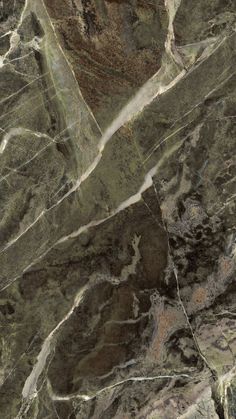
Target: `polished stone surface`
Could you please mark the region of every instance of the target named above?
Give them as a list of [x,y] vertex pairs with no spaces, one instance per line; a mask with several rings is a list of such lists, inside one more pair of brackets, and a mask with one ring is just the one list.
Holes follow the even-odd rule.
[[236,413],[236,153],[236,2],[231,0],[1,0],[0,6],[0,287],[0,419],[235,419]]

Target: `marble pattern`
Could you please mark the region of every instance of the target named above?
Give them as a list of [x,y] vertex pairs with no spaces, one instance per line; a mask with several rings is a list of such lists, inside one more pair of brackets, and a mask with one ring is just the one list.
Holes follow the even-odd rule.
[[236,415],[236,289],[235,284],[236,262],[236,4],[233,0],[3,0],[0,4],[0,136],[0,419],[224,419],[234,419]]

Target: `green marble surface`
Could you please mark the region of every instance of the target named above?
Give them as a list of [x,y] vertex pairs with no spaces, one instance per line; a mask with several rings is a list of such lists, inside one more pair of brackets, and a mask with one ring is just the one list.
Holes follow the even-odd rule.
[[236,2],[231,0],[4,0],[0,2],[0,419],[236,419],[236,223]]

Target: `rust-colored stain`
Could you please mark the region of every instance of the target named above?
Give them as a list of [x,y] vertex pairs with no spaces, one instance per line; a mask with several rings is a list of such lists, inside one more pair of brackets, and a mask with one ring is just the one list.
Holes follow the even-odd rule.
[[224,257],[222,257],[220,261],[219,266],[220,273],[224,275],[225,276],[229,275],[232,271],[233,265],[234,265],[231,259]]
[[203,305],[207,302],[208,294],[208,292],[206,288],[202,287],[197,287],[193,292],[191,297],[190,304],[193,304],[194,306],[198,305],[202,306]]
[[150,350],[150,356],[156,360],[161,361],[163,357],[164,351],[164,346],[170,335],[178,328],[180,323],[183,320],[182,315],[180,317],[180,312],[176,309],[170,308],[166,308],[168,309],[163,309],[163,311],[157,315],[157,332],[153,339],[153,341]]

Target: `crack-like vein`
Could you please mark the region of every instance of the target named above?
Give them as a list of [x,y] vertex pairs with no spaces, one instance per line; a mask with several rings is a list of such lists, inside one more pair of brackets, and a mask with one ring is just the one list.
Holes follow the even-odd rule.
[[175,379],[184,378],[189,379],[193,378],[190,375],[186,374],[175,374],[171,375],[166,375],[148,376],[144,376],[130,377],[126,379],[120,381],[109,386],[103,388],[94,393],[90,394],[91,395],[85,394],[75,394],[67,396],[63,396],[55,395],[51,389],[50,394],[51,398],[56,401],[65,401],[73,399],[79,399],[85,401],[89,401],[99,396],[103,393],[107,391],[113,390],[115,388],[130,382],[141,382],[150,381]]
[[0,104],[1,104],[15,96],[25,90],[26,88],[34,83],[39,80],[43,78],[50,73],[48,71],[44,73],[37,77],[33,80],[23,86],[22,88],[18,89],[18,90],[7,97],[1,100],[0,99]]
[[187,311],[181,297],[179,283],[178,278],[178,274],[177,270],[175,266],[173,266],[173,270],[176,281],[177,293],[178,298],[184,314],[186,319],[186,321],[191,332],[195,346],[196,347],[198,352],[204,363],[211,372],[214,379],[218,378],[217,377],[217,372],[215,368],[209,364],[208,360],[207,359],[203,353],[200,347],[189,318],[187,312]]
[[175,41],[174,26],[173,27],[175,16],[181,3],[181,0],[165,0],[165,5],[168,17],[169,17],[168,28],[167,36],[166,39],[165,43],[165,47],[167,54],[169,54],[176,63],[178,65],[183,68],[184,66],[182,59],[175,45]]
[[[18,113],[20,109],[25,107],[25,105],[32,101],[32,100],[37,98],[38,100],[39,95],[38,91],[35,95],[29,97],[29,99],[25,100],[24,101],[24,102],[17,106],[7,112],[6,112],[0,116],[0,120],[11,114]],[[14,124],[20,120],[19,116],[18,118],[11,120],[8,125],[4,126],[4,128],[5,130],[10,127]],[[52,84],[42,90],[39,92],[43,94],[49,92],[49,90],[54,89],[54,86]],[[31,106],[30,110],[30,114],[32,114],[32,111],[39,108],[33,108],[33,110]],[[48,102],[44,101],[43,104],[47,103]],[[28,115],[27,111],[25,114]],[[49,98],[52,99],[52,97]]]
[[[200,347],[192,326],[186,309],[181,297],[179,282],[178,277],[178,272],[174,262],[171,249],[169,233],[167,224],[166,223],[163,215],[161,212],[162,222],[166,232],[167,242],[168,247],[169,263],[171,263],[171,267],[173,271],[176,282],[176,286],[177,296],[181,307],[184,314],[185,318],[193,339],[196,348],[201,358],[206,366],[210,371],[214,379],[218,378],[217,377],[217,373],[215,369],[209,363],[202,351]],[[159,206],[161,208],[160,202],[157,191],[156,187],[155,182],[153,182],[154,188],[156,194],[156,198]]]
[[23,387],[22,394],[23,398],[29,400],[33,398],[37,395],[37,386],[38,380],[44,369],[49,355],[52,349],[52,345],[53,339],[56,333],[61,327],[70,317],[73,313],[76,307],[80,304],[85,293],[87,289],[85,285],[78,293],[75,298],[73,305],[69,311],[64,317],[50,333],[45,340],[39,353],[37,357],[37,361],[34,366],[30,374],[27,378],[25,382]]
[[[108,128],[102,136],[99,142],[98,148],[99,152],[93,161],[87,169],[77,181],[75,184],[59,201],[49,208],[42,211],[35,221],[28,226],[21,235],[14,239],[11,244],[15,243],[19,238],[35,225],[44,214],[54,208],[61,203],[65,199],[80,187],[81,183],[88,178],[97,166],[100,161],[102,157],[102,152],[104,148],[115,132],[126,122],[130,119],[146,105],[151,101],[157,96],[165,92],[175,85],[186,73],[186,71],[182,70],[175,79],[171,81],[168,85],[164,86],[160,84],[154,94],[154,96],[152,92],[151,98],[149,92],[148,99],[146,104],[144,98],[144,91],[149,90],[147,87],[147,83],[142,87],[133,100],[132,100],[123,108],[121,112]],[[155,76],[150,79],[151,85]],[[163,139],[162,143],[167,140],[169,136],[167,138]],[[8,246],[1,251],[7,250]],[[181,126],[177,131],[183,128]],[[153,92],[153,85],[151,90]],[[175,133],[169,135],[173,136]],[[161,144],[157,145],[160,146]]]
[[[142,195],[147,189],[153,185],[153,177],[156,173],[158,168],[162,163],[160,160],[145,176],[144,181],[137,193],[131,196],[120,204],[115,210],[111,211],[108,216],[97,220],[93,220],[87,224],[79,227],[78,229],[71,233],[67,235],[62,237],[51,246],[31,263],[18,275],[12,279],[10,283],[4,286],[0,291],[2,291],[7,288],[31,267],[40,260],[55,247],[68,240],[73,239],[79,236],[79,235],[93,227],[95,227],[102,224],[115,216],[120,212],[137,203],[142,199]],[[60,201],[59,201],[48,209],[43,210],[39,215],[36,222],[47,212],[51,209],[56,206],[66,198],[63,196]],[[25,233],[25,229],[19,237],[14,239],[14,243]],[[29,227],[28,225],[28,230],[35,224],[35,220]],[[66,195],[67,196],[71,193],[71,189]],[[13,242],[12,240],[11,244],[12,246]],[[6,250],[6,247],[2,251]],[[9,248],[8,244],[7,248]]]
[[[213,93],[216,91],[231,79],[236,73],[236,71],[234,71],[225,79],[215,87],[208,92],[203,98],[202,100],[198,102],[198,103],[182,116],[173,123],[175,124],[181,120],[202,104],[203,104],[206,99]],[[148,161],[155,151],[163,145],[168,139],[172,137],[179,132],[180,132],[190,124],[188,121],[187,123],[182,126],[178,128],[172,133],[165,137],[160,140],[159,140],[158,144],[153,146],[149,151],[147,157],[144,159],[143,164],[144,164]],[[222,77],[223,72],[222,74],[218,77]],[[232,67],[231,65],[227,70]]]

